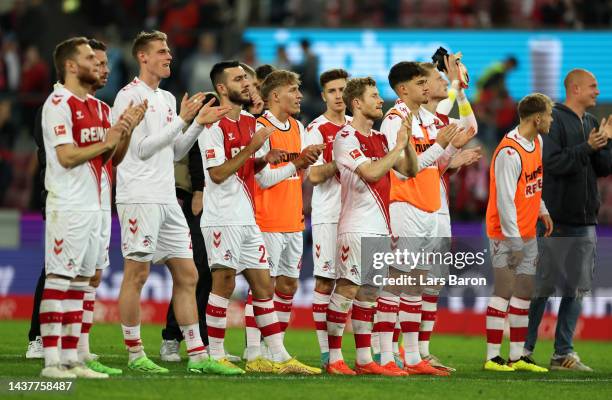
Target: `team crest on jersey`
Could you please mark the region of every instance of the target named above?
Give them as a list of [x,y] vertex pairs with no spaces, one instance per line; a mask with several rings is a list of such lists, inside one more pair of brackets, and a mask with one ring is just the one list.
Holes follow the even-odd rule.
[[145,237],[143,241],[143,246],[145,247],[149,247],[152,243],[152,236],[149,235],[145,235]]
[[388,151],[388,147],[383,143],[382,142],[382,146],[385,153],[386,153],[390,152]]
[[225,261],[228,261],[232,259],[233,257],[232,253],[230,252],[232,251],[228,249],[225,254],[223,258],[224,258]]
[[54,131],[56,135],[57,136],[61,136],[66,134],[66,130],[65,125],[59,125],[55,127],[54,126]]
[[330,271],[331,267],[331,261],[327,260],[329,261],[325,261],[322,267],[322,270],[327,272]]
[[361,152],[357,149],[355,149],[349,152],[350,156],[355,160],[356,160],[361,157]]
[[73,269],[75,266],[74,258],[73,260],[72,258],[70,259],[69,260],[66,266],[66,267],[69,271]]
[[356,265],[352,265],[350,269],[350,271],[351,275],[356,276],[357,276],[359,272],[358,271],[358,266]]
[[173,118],[172,108],[168,108],[168,111],[166,119],[168,123],[172,122]]
[[327,141],[331,143],[332,142],[334,141],[334,135],[327,135]]
[[363,143],[362,142],[360,146],[362,151],[365,152],[367,151],[367,148],[365,144]]
[[270,271],[271,270],[274,268],[274,264],[271,257],[267,257],[267,260]]

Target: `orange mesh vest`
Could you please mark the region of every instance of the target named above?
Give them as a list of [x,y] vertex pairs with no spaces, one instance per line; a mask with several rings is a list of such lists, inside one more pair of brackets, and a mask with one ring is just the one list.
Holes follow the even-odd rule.
[[[301,172],[290,177],[267,189],[263,189],[255,184],[255,215],[257,224],[263,232],[298,232],[304,230],[304,222],[302,196],[302,185]],[[285,131],[276,129],[269,138],[271,149],[279,149],[287,152],[286,157],[279,163],[275,165],[270,165],[270,169],[282,168],[301,154],[301,140],[298,122],[293,118],[289,116],[290,128]],[[262,116],[256,120],[266,127],[275,127],[268,119]]]
[[[393,173],[391,173],[391,183],[390,202],[407,202],[420,209],[427,212],[436,212],[441,206],[440,181],[440,176],[438,168],[435,164],[424,169],[417,173],[416,177],[405,180],[401,180]],[[418,156],[434,144],[436,140],[430,140],[427,130],[421,126],[424,137],[420,138],[411,137],[410,141]],[[388,113],[402,117],[399,112],[394,109]]]
[[521,159],[521,175],[518,180],[514,200],[517,216],[517,222],[521,238],[536,238],[536,226],[541,202],[543,178],[543,169],[540,142],[536,137],[534,150],[530,152],[526,151],[520,144],[506,135],[499,144],[492,158],[490,169],[490,192],[486,215],[487,235],[494,239],[504,239],[501,227],[497,205],[497,199],[495,173],[495,160],[500,151],[506,151],[509,147],[517,151]]

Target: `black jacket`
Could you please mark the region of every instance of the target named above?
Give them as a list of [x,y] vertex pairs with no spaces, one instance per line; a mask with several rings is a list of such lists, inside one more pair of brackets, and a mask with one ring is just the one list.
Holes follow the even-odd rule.
[[32,132],[34,140],[38,148],[37,152],[40,180],[42,187],[34,189],[40,189],[43,220],[45,217],[45,208],[47,193],[45,186],[46,157],[43,137],[42,122],[42,113],[43,105],[37,111]]
[[548,135],[543,135],[543,157],[544,171],[543,198],[554,223],[574,225],[596,225],[600,203],[600,198],[597,187],[597,178],[609,175],[612,171],[612,141],[608,141],[606,147],[597,151],[592,150],[587,142],[589,134],[593,128],[598,129],[599,125],[597,120],[592,114],[586,113],[581,120],[572,110],[563,104],[557,103],[553,109],[553,121]]

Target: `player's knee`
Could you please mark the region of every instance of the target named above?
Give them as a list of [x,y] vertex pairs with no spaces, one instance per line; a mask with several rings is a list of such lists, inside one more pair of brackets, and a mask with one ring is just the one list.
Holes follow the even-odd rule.
[[276,290],[277,290],[282,293],[286,294],[290,294],[292,295],[296,293],[298,288],[298,283],[297,279],[280,279],[280,276],[276,281]]
[[323,278],[318,277],[316,278],[315,287],[315,291],[316,291],[323,294],[331,294],[333,290],[334,286],[334,280]]

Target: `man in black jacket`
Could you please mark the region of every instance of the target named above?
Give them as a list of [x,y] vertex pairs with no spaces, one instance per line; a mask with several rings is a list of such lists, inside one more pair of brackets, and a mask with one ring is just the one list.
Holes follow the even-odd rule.
[[596,79],[589,71],[576,69],[569,72],[565,79],[566,101],[554,106],[552,123],[549,135],[543,136],[543,158],[544,170],[543,199],[554,222],[554,230],[551,237],[540,241],[540,261],[536,275],[536,297],[532,300],[529,315],[528,335],[525,345],[525,355],[530,356],[535,347],[539,325],[549,297],[557,291],[562,297],[558,313],[558,320],[555,335],[554,353],[550,362],[551,370],[570,370],[593,371],[582,362],[573,348],[573,337],[577,321],[580,315],[583,296],[590,292],[595,260],[597,217],[600,205],[600,198],[597,187],[597,178],[609,175],[612,171],[612,117],[603,120],[601,124],[586,109],[594,106],[599,92]]

